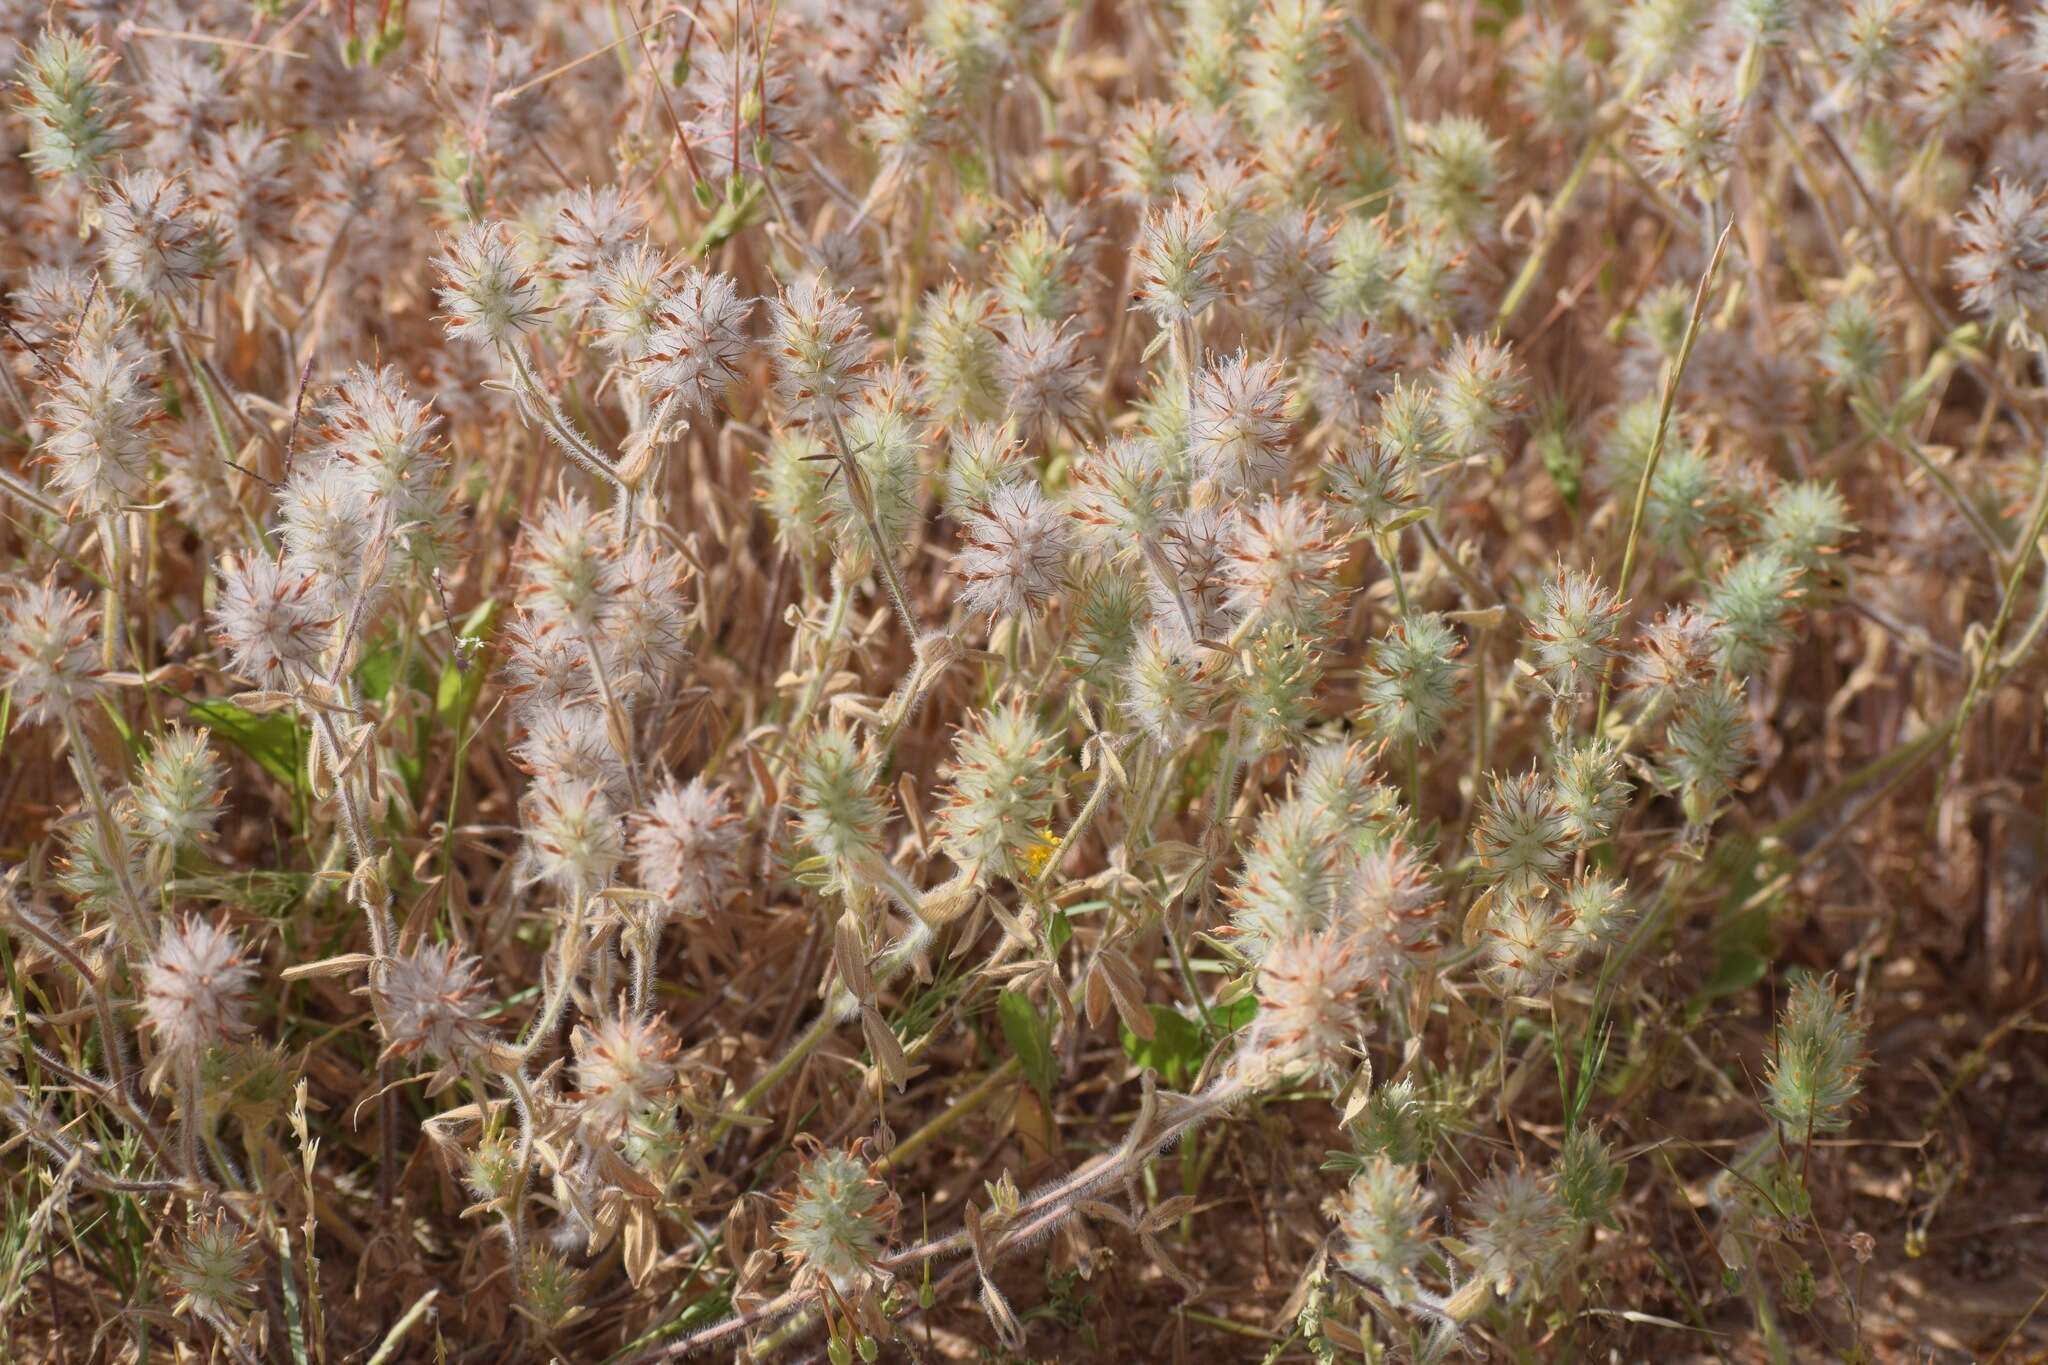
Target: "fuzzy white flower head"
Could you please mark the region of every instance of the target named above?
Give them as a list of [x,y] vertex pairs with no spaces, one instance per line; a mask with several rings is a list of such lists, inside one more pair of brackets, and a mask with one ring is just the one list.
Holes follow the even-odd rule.
[[1486,973],[1506,995],[1532,996],[1549,987],[1567,973],[1579,951],[1570,934],[1573,917],[1571,909],[1558,898],[1549,894],[1512,892],[1496,898],[1485,933]]
[[431,556],[449,518],[448,463],[436,432],[439,421],[425,404],[411,395],[398,371],[389,365],[375,370],[360,364],[344,375],[318,414],[313,454],[328,461],[361,495],[390,531],[408,530],[408,545],[416,555]]
[[1139,304],[1152,313],[1162,327],[1189,321],[1226,296],[1226,270],[1220,229],[1212,217],[1197,206],[1179,200],[1148,213],[1142,226],[1135,264]]
[[1222,494],[1264,487],[1286,471],[1291,458],[1286,385],[1278,361],[1265,357],[1255,359],[1241,351],[1203,370],[1197,385],[1191,414],[1189,454],[1195,470]]
[[1127,560],[1137,555],[1143,542],[1155,541],[1168,525],[1174,504],[1174,483],[1152,442],[1120,436],[1099,449],[1088,450],[1077,459],[1072,473],[1072,507],[1085,544],[1114,560]]
[[1009,417],[1024,431],[1047,430],[1078,422],[1090,409],[1088,362],[1079,350],[1079,336],[1064,323],[1051,324],[1032,317],[1013,322],[1004,333],[996,368],[997,379],[1006,396]]
[[799,1284],[828,1283],[843,1293],[852,1291],[873,1273],[871,1265],[884,1247],[897,1211],[897,1202],[856,1148],[850,1151],[822,1147],[809,1157],[798,1174],[794,1190],[785,1202],[785,1217],[775,1228],[789,1257],[796,1267]]
[[1107,148],[1108,172],[1117,197],[1140,204],[1165,197],[1186,170],[1191,151],[1183,111],[1159,99],[1139,101],[1121,112]]
[[41,446],[55,489],[68,497],[75,512],[94,517],[146,499],[149,487],[150,427],[162,412],[146,358],[129,347],[108,339],[80,346],[61,367],[61,378],[35,417],[42,433]]
[[639,695],[651,692],[673,679],[688,658],[689,603],[684,585],[690,569],[679,555],[646,540],[638,540],[622,554],[608,561],[604,583],[607,603],[602,620],[606,664],[619,688]]
[[1272,806],[1260,815],[1237,880],[1226,894],[1238,946],[1252,961],[1262,960],[1274,943],[1328,926],[1337,859],[1337,843],[1345,828],[1324,806],[1300,796]]
[[109,184],[103,205],[104,262],[110,282],[153,304],[176,305],[190,298],[221,258],[223,251],[199,216],[192,214],[185,184],[151,168],[124,173]]
[[1319,933],[1293,936],[1270,946],[1259,968],[1258,983],[1259,1011],[1247,1032],[1242,1056],[1252,1075],[1271,1077],[1289,1073],[1332,1075],[1343,1070],[1359,1040],[1364,1020],[1356,996],[1364,984],[1361,955],[1340,931],[1328,930]]
[[95,616],[82,598],[50,582],[28,583],[10,582],[0,603],[0,681],[10,689],[17,726],[62,719],[90,701],[100,691],[100,655],[94,631]]
[[1610,836],[1626,807],[1634,785],[1622,777],[1622,756],[1612,741],[1588,740],[1561,749],[1555,756],[1553,778],[1554,792],[1569,835],[1581,845],[1597,844]]
[[193,1220],[163,1262],[164,1273],[179,1298],[174,1313],[194,1312],[222,1322],[245,1319],[252,1307],[251,1290],[262,1274],[254,1266],[254,1237],[232,1221],[224,1210]]
[[213,754],[204,732],[175,725],[159,739],[143,763],[134,788],[134,814],[137,830],[146,841],[166,849],[198,844],[211,835],[218,821],[226,774],[220,760]]
[[2015,48],[2009,15],[2004,10],[1981,3],[1943,5],[1937,9],[1929,34],[1917,47],[1907,104],[1930,131],[1958,138],[1974,136],[2005,111],[2013,86],[2011,66]]
[[596,300],[603,269],[624,254],[646,231],[645,215],[614,186],[587,187],[569,194],[556,210],[551,235],[550,272],[563,282],[565,301],[579,308]]
[[928,295],[921,309],[916,335],[917,370],[921,395],[938,420],[950,426],[989,421],[1002,414],[1004,401],[997,373],[1002,342],[996,330],[997,304],[991,292],[952,280],[941,290]]
[[1335,260],[1334,243],[1335,227],[1319,222],[1313,210],[1288,208],[1277,213],[1264,227],[1263,235],[1252,259],[1252,283],[1250,305],[1270,328],[1298,328],[1325,313],[1334,293],[1330,279]]
[[1572,881],[1565,890],[1565,905],[1571,917],[1569,937],[1576,950],[1582,952],[1603,952],[1617,944],[1631,915],[1625,883],[1619,883],[1598,872],[1589,872]]
[[1398,360],[1386,332],[1362,320],[1338,320],[1315,330],[1304,364],[1304,383],[1308,398],[1324,417],[1346,431],[1361,432],[1378,412],[1380,397],[1392,387],[1398,372]]
[[237,673],[271,689],[281,689],[319,670],[318,665],[333,617],[314,577],[306,572],[289,573],[269,557],[259,555],[240,561],[228,556],[220,563],[221,587],[212,615],[217,638],[229,650],[231,666]]
[[611,518],[595,511],[582,498],[571,495],[550,504],[537,524],[528,523],[519,557],[521,573],[520,598],[523,606],[542,622],[568,627],[577,634],[586,634],[599,625],[610,606],[617,583],[611,567],[619,552]]
[[1622,605],[1599,581],[1583,571],[1567,569],[1560,565],[1556,579],[1543,584],[1543,612],[1527,631],[1535,647],[1537,669],[1558,696],[1573,696],[1616,655]]
[[1053,806],[1059,750],[1052,735],[1021,701],[1012,700],[980,713],[957,735],[954,759],[948,768],[948,797],[940,814],[938,842],[962,868],[1022,880],[1048,849],[1046,829]]
[[283,139],[256,123],[242,122],[207,135],[193,179],[194,198],[229,255],[247,258],[266,242],[288,247],[294,240],[292,187],[286,171]]
[[525,844],[525,883],[543,881],[569,895],[587,894],[608,885],[624,855],[624,837],[619,817],[600,785],[587,779],[565,778],[539,783],[529,790],[522,804]]
[[507,693],[520,723],[531,726],[539,713],[559,709],[585,709],[595,712],[601,699],[594,682],[587,649],[573,631],[556,622],[529,618],[514,621],[504,630],[504,676]]
[[1683,698],[1714,677],[1719,626],[1693,603],[1668,608],[1645,628],[1630,656],[1629,687],[1650,693],[1653,698]]
[[463,338],[481,346],[504,348],[540,325],[547,313],[531,268],[522,258],[504,224],[484,222],[468,224],[432,263],[444,282],[437,293],[448,314],[445,327],[450,338]]
[[108,78],[116,59],[91,39],[78,36],[59,24],[46,28],[32,46],[10,56],[10,64],[18,73],[22,99],[20,109],[29,124],[28,160],[41,174],[86,179],[100,175],[124,142],[118,100]]
[[755,302],[741,298],[731,276],[690,268],[682,271],[657,307],[634,373],[657,406],[675,406],[683,412],[711,412],[737,377],[752,344],[746,326]]
[[595,299],[592,309],[597,344],[630,365],[644,355],[664,303],[668,300],[677,268],[662,250],[643,242],[635,244],[598,268],[594,285]]
[[1312,635],[1325,628],[1333,608],[1337,579],[1346,551],[1331,539],[1322,509],[1297,497],[1278,499],[1268,496],[1238,519],[1224,571],[1229,585],[1228,610],[1268,622],[1284,622]]
[[1569,1247],[1573,1225],[1549,1181],[1524,1172],[1497,1171],[1479,1184],[1465,1206],[1464,1238],[1473,1253],[1479,1273],[1503,1300],[1512,1302],[1526,1290],[1547,1278]]
[[1639,141],[1648,166],[1662,182],[1690,187],[1703,201],[1715,199],[1718,179],[1732,164],[1742,110],[1724,76],[1697,68],[1667,80],[1651,94],[1642,107]]
[[1956,228],[1957,250],[1949,268],[1970,310],[1995,322],[2048,320],[2048,189],[2034,189],[2003,178],[1979,190],[1968,211],[1960,219]]
[[1460,458],[1496,451],[1522,400],[1523,376],[1505,343],[1470,336],[1461,338],[1436,367],[1436,388],[1432,405],[1447,454]]
[[823,287],[813,276],[798,279],[770,304],[770,322],[774,354],[776,390],[793,419],[828,421],[836,416],[843,418],[871,384],[868,353],[872,338],[854,305]]
[[868,747],[857,741],[852,733],[835,723],[816,733],[798,758],[794,830],[802,842],[823,862],[822,884],[826,889],[848,897],[858,897],[878,878],[883,854],[881,838],[886,812],[879,790],[879,760]]
[[709,787],[700,776],[680,785],[671,780],[655,792],[646,810],[635,816],[631,847],[642,888],[660,897],[668,913],[697,918],[720,911],[737,882],[737,853],[745,833],[728,791],[722,787]]
[[1562,872],[1572,841],[1572,826],[1551,785],[1534,770],[1508,777],[1494,776],[1474,822],[1471,839],[1480,863],[1490,877],[1512,891],[1537,891]]
[[1211,713],[1219,701],[1217,682],[1203,652],[1186,644],[1177,633],[1152,628],[1141,631],[1125,673],[1123,707],[1130,719],[1163,746],[1181,744]]
[[[593,704],[577,704],[560,699],[554,704],[527,709],[520,719],[526,732],[511,751],[514,758],[537,783],[571,780],[595,783],[613,799],[622,799],[628,791],[624,763],[610,739],[603,708]],[[588,675],[580,649],[573,666]]]
[[1340,872],[1332,925],[1349,937],[1359,958],[1359,969],[1368,985],[1383,992],[1436,949],[1436,921],[1441,901],[1427,866],[1398,838],[1379,850],[1352,859]]
[[998,488],[1035,479],[1035,468],[1009,424],[976,422],[954,432],[948,443],[944,508],[956,521],[963,521],[985,505]]
[[929,47],[910,43],[891,56],[879,73],[861,129],[885,157],[907,167],[928,161],[945,148],[961,115],[952,65]]
[[678,1045],[667,1025],[657,1018],[635,1018],[622,1008],[616,1016],[600,1015],[577,1027],[573,1039],[580,1099],[584,1120],[602,1133],[621,1132],[634,1117],[654,1106],[672,1090],[678,1077],[675,1062]]
[[734,39],[692,59],[684,92],[689,140],[708,172],[721,178],[729,174],[761,178],[763,158],[770,170],[783,171],[793,166],[795,146],[809,131],[797,104],[797,87],[787,67],[783,35],[738,33]]
[[1399,1306],[1415,1301],[1421,1291],[1415,1274],[1424,1264],[1432,1240],[1427,1232],[1435,1197],[1421,1186],[1413,1169],[1376,1154],[1354,1179],[1345,1194],[1338,1225],[1345,1241],[1336,1258],[1340,1267],[1375,1286],[1392,1303]]
[[293,578],[312,583],[319,601],[329,613],[339,616],[358,594],[373,594],[380,585],[367,572],[375,521],[358,484],[334,464],[314,464],[297,470],[277,496],[281,538],[286,549],[285,572]]
[[1339,828],[1350,828],[1365,814],[1378,788],[1372,751],[1356,740],[1329,740],[1311,749],[1301,767],[1298,788],[1301,799],[1324,812]]
[[1228,638],[1236,618],[1227,600],[1231,582],[1229,565],[1241,518],[1234,503],[1220,507],[1198,507],[1172,519],[1161,533],[1161,553],[1150,558],[1147,580],[1155,623],[1162,629],[1176,634],[1184,645]]
[[387,1044],[383,1057],[405,1057],[421,1051],[450,1063],[464,1064],[490,1035],[480,1013],[485,989],[478,975],[478,959],[451,946],[423,943],[409,952],[385,960],[381,976],[371,988]]
[[1044,497],[1034,482],[998,484],[978,509],[968,512],[961,523],[961,548],[954,567],[963,582],[959,600],[972,613],[1022,618],[1040,609],[1063,588],[1069,540],[1069,521],[1064,511]]
[[166,924],[161,941],[143,971],[143,1012],[161,1050],[169,1057],[195,1063],[206,1048],[242,1033],[252,970],[244,960],[236,937],[224,928],[189,916],[177,924]]

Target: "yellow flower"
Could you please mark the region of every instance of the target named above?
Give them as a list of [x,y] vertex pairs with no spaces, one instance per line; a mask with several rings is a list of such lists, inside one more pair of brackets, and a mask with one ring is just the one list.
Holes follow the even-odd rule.
[[1061,838],[1048,829],[1035,836],[1033,842],[1019,854],[1019,862],[1026,874],[1027,878],[1034,879],[1039,875],[1046,863],[1062,844]]

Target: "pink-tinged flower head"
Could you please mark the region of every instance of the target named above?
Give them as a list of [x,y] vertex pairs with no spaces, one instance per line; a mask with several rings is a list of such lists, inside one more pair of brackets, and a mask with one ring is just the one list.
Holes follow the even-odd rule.
[[1331,539],[1322,510],[1296,497],[1278,499],[1268,496],[1236,521],[1224,570],[1229,587],[1227,609],[1269,622],[1285,622],[1310,635],[1320,632],[1328,621],[1345,551]]
[[387,960],[372,990],[387,1043],[385,1057],[402,1057],[421,1052],[452,1063],[464,1063],[490,1034],[480,1014],[485,988],[478,975],[478,959],[449,945],[422,944],[411,952]]
[[520,259],[507,228],[498,223],[472,223],[445,247],[446,253],[431,262],[444,282],[438,294],[447,311],[446,326],[450,338],[463,338],[482,346],[504,347],[540,325],[547,313],[531,268]]
[[1189,452],[1195,471],[1223,493],[1264,487],[1286,471],[1291,455],[1286,386],[1279,363],[1271,358],[1252,358],[1242,351],[1204,369],[1196,387],[1190,421]]
[[224,928],[190,916],[177,924],[166,924],[162,940],[144,969],[143,1014],[164,1054],[193,1062],[209,1047],[243,1033],[252,969],[246,964],[235,936]]
[[1361,957],[1354,945],[1337,929],[1286,938],[1270,946],[1258,972],[1259,1011],[1248,1032],[1245,1044],[1249,1058],[1268,1075],[1296,1072],[1330,1075],[1343,1069],[1362,1032],[1363,1017],[1356,996],[1364,984]]
[[586,894],[608,884],[624,856],[624,835],[618,815],[601,786],[586,779],[563,778],[538,784],[529,790],[522,806],[526,843],[526,882],[544,881],[567,894]]
[[632,1118],[655,1105],[674,1087],[677,1077],[675,1058],[679,1046],[665,1023],[654,1018],[637,1018],[622,1010],[615,1016],[600,1015],[577,1028],[573,1040],[580,1101],[586,1121],[604,1133],[622,1130]]
[[217,638],[228,651],[234,671],[268,688],[282,689],[304,676],[318,672],[318,662],[333,619],[312,573],[290,573],[265,555],[238,561],[230,555],[221,561],[221,587],[212,615]]
[[655,792],[646,810],[635,818],[631,847],[643,889],[661,897],[668,913],[686,916],[709,916],[721,909],[737,881],[737,852],[745,834],[726,788],[707,786],[701,777],[680,785],[671,781]]
[[685,268],[657,306],[635,372],[657,406],[673,405],[684,412],[710,412],[720,403],[728,387],[735,382],[752,344],[745,328],[755,304],[741,297],[731,276]]
[[1070,528],[1066,514],[1045,498],[1034,482],[996,485],[979,508],[965,514],[961,527],[962,546],[954,567],[963,582],[960,599],[970,612],[1021,618],[1042,608],[1063,587]]
[[1957,251],[1949,266],[1969,310],[1996,321],[2048,316],[2048,190],[2036,190],[2009,180],[1999,180],[1981,190],[1956,227]]
[[100,690],[100,655],[94,630],[96,618],[82,598],[51,583],[16,583],[9,584],[0,605],[0,679],[10,690],[17,724],[32,725],[65,717],[89,701]]

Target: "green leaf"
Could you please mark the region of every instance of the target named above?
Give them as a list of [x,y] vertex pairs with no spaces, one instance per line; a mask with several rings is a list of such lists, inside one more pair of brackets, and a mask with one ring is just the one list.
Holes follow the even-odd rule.
[[1154,1071],[1171,1086],[1178,1088],[1188,1085],[1199,1069],[1207,1050],[1200,1026],[1170,1007],[1154,1003],[1149,1007],[1154,1023],[1154,1037],[1149,1040],[1141,1039],[1126,1026],[1121,1031],[1124,1050],[1132,1062]]
[[366,653],[357,666],[356,675],[359,687],[365,698],[382,701],[387,698],[398,670],[399,646],[394,642],[385,644]]
[[[460,736],[482,685],[486,671],[480,658],[471,658],[466,669],[457,668],[452,661],[444,666],[436,688],[436,715]],[[496,602],[494,598],[479,606],[461,623],[460,636],[466,639],[483,639],[488,633],[496,611]]]
[[1052,954],[1056,957],[1073,935],[1072,925],[1065,911],[1056,909],[1052,913],[1047,925],[1047,938]]
[[1714,960],[1708,978],[1696,996],[1695,1003],[1747,990],[1768,975],[1773,955],[1773,925],[1779,897],[1767,896],[1754,906],[1748,904],[1779,871],[1783,857],[1771,857],[1743,839],[1727,844],[1724,865],[1729,869],[1726,908],[1713,933]]
[[307,732],[293,716],[283,712],[257,714],[228,701],[203,700],[190,703],[190,716],[225,741],[242,751],[278,780],[299,791],[304,781],[301,759],[307,748]]
[[139,760],[143,755],[143,749],[139,737],[121,715],[110,696],[102,695],[99,699],[101,707],[132,756]]
[[1745,990],[1762,980],[1769,971],[1770,961],[1766,956],[1740,944],[1718,944],[1713,969],[1700,992],[1701,997],[1709,998],[1732,994]]
[[1051,1044],[1050,1023],[1021,991],[1005,990],[998,997],[997,1014],[1005,1038],[1013,1054],[1017,1056],[1026,1076],[1050,1110],[1050,1092],[1056,1077],[1056,1063]]
[[1255,994],[1249,992],[1226,1005],[1212,1007],[1211,1016],[1218,1031],[1219,1039],[1235,1033],[1249,1024],[1258,1012],[1258,1001]]
[[729,176],[725,199],[692,247],[692,254],[700,259],[705,257],[751,222],[762,200],[762,187],[759,181]]
[[177,876],[165,888],[178,897],[230,904],[259,918],[282,919],[312,891],[316,881],[311,873],[221,868],[203,860],[192,858],[193,866],[180,865]]

